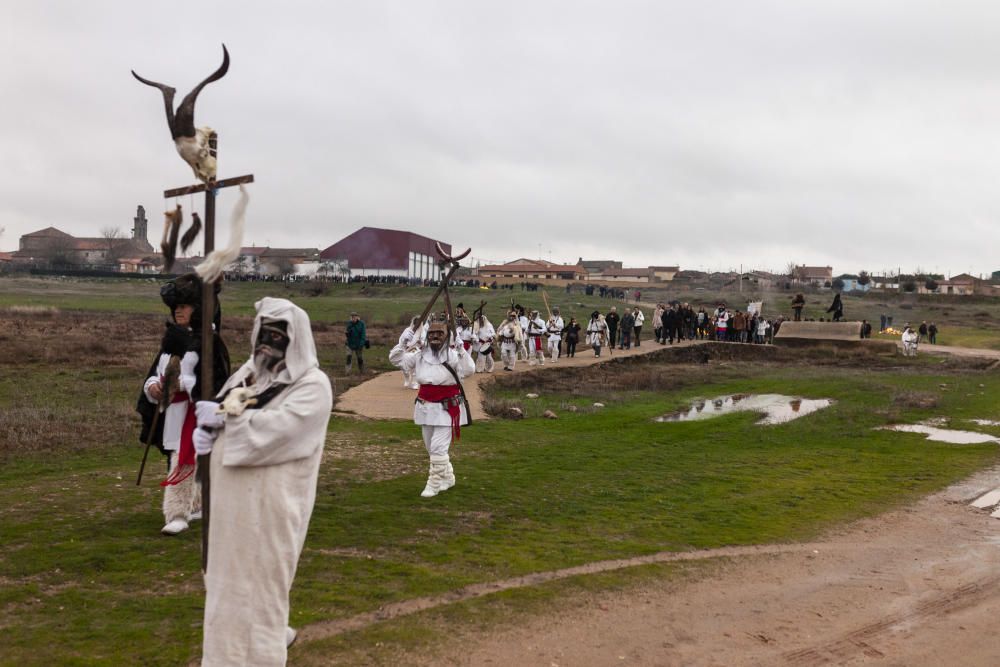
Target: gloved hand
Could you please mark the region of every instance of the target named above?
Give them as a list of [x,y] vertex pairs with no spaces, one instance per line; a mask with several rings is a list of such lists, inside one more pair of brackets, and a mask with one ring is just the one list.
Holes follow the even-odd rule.
[[215,441],[218,436],[217,432],[213,432],[201,427],[199,427],[194,430],[192,437],[194,448],[197,455],[205,455],[211,453]]
[[212,401],[197,401],[195,408],[198,427],[213,429],[222,428],[225,424],[225,414],[219,412],[219,403]]

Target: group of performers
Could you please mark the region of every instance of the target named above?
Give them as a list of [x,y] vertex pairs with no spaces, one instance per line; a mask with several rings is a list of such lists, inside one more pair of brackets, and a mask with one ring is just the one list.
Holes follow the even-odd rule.
[[[168,461],[163,507],[165,535],[179,535],[205,511],[209,547],[204,575],[206,594],[202,665],[283,665],[296,633],[288,624],[290,591],[312,513],[332,399],[330,380],[320,369],[307,313],[286,299],[265,298],[257,302],[249,358],[232,374],[228,352],[220,336],[221,310],[213,309],[213,387],[201,388],[202,281],[194,274],[186,274],[164,285],[160,296],[171,314],[159,350],[142,385],[137,407],[143,419],[142,441],[163,451]],[[432,498],[457,484],[449,449],[472,419],[461,378],[494,371],[494,349],[498,347],[504,370],[513,371],[519,359],[533,365],[559,360],[564,334],[573,333],[572,355],[579,327],[572,318],[567,326],[555,307],[547,319],[515,305],[495,328],[481,308],[468,315],[461,303],[453,313],[437,313],[425,321],[414,317],[388,356],[403,372],[405,386],[417,389],[413,420],[420,426],[430,465],[421,497]],[[607,326],[597,312],[586,330],[596,354],[607,342]],[[202,508],[201,485],[195,475],[199,464],[208,468],[211,492]]]
[[[562,345],[567,329],[558,307],[553,308],[547,320],[541,318],[538,310],[527,311],[521,305],[514,305],[508,312],[504,320],[495,328],[481,308],[470,317],[461,303],[455,309],[454,317],[450,319],[446,312],[436,316],[440,321],[453,322],[453,333],[449,338],[449,345],[454,346],[460,343],[466,352],[474,356],[474,373],[492,373],[495,367],[495,350],[499,349],[499,355],[505,371],[514,371],[518,360],[525,361],[531,365],[545,365],[547,352],[550,362],[555,362],[562,356]],[[425,344],[430,322],[421,322],[419,317],[415,317],[400,336],[398,342],[404,349]],[[397,362],[392,361],[403,370],[404,385],[417,390],[418,384],[411,372]],[[573,331],[572,346],[568,349],[575,349],[576,331]]]

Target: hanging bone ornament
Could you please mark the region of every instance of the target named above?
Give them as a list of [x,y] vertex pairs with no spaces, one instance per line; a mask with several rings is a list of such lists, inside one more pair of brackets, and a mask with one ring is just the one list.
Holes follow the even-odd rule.
[[164,258],[164,272],[169,272],[171,269],[175,260],[179,233],[183,218],[182,213],[182,209],[179,204],[173,211],[169,211],[165,213],[165,222],[163,236],[161,242],[161,248]]
[[191,167],[196,177],[206,184],[216,179],[216,159],[210,150],[209,139],[214,131],[209,127],[195,128],[194,121],[195,102],[199,93],[207,84],[219,80],[227,73],[229,65],[229,53],[223,44],[224,59],[221,66],[211,75],[196,86],[183,100],[175,112],[173,108],[173,102],[176,89],[144,78],[132,71],[133,76],[142,83],[159,89],[163,96],[168,125],[178,153]]
[[246,408],[256,405],[258,401],[251,387],[236,387],[229,392],[217,410],[217,414],[225,414],[231,416],[239,416],[244,412]]

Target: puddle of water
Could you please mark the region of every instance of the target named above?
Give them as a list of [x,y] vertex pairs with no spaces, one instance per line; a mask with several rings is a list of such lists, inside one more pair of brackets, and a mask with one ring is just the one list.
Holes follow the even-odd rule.
[[995,420],[981,419],[971,419],[967,420],[981,426],[1000,426],[1000,421]]
[[976,432],[945,429],[925,424],[900,424],[889,426],[879,427],[879,430],[889,430],[902,432],[921,433],[926,434],[928,440],[943,442],[953,444],[979,444],[991,442],[996,442],[1000,443],[1000,439],[995,436]]
[[766,425],[784,423],[827,407],[833,403],[830,399],[808,399],[776,394],[734,394],[706,400],[696,400],[689,410],[655,418],[655,422],[676,422],[702,420],[740,411],[751,411],[763,413],[763,417],[755,423],[759,425]]

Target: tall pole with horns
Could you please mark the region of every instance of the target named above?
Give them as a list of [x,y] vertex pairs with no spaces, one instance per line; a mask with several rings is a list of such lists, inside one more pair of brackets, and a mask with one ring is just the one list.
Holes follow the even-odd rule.
[[[191,166],[194,173],[202,182],[198,184],[165,190],[164,197],[168,199],[205,192],[204,215],[204,257],[208,257],[215,247],[215,221],[216,197],[220,189],[255,182],[252,174],[218,180],[216,175],[218,135],[208,128],[194,128],[194,109],[197,96],[204,86],[223,77],[228,70],[229,55],[223,44],[224,61],[221,67],[186,96],[175,113],[172,106],[175,89],[143,78],[132,72],[140,82],[162,90],[169,126],[178,154]],[[201,370],[199,381],[202,397],[208,399],[213,396],[214,380],[214,349],[213,328],[216,303],[214,286],[222,280],[221,276],[212,281],[205,280],[202,289],[201,348],[200,352]],[[211,497],[210,472],[211,454],[197,456],[197,472],[202,494],[202,569],[207,571]],[[170,257],[175,249],[170,247]]]

